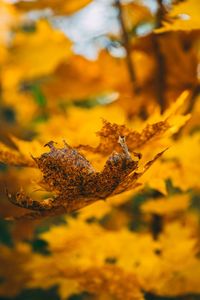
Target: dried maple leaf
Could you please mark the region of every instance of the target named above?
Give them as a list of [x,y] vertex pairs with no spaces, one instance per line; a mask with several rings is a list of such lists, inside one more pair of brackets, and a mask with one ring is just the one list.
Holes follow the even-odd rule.
[[[103,119],[103,125],[102,130],[96,133],[100,138],[100,142],[97,147],[93,147],[86,145],[80,145],[79,148],[84,150],[88,150],[94,152],[99,152],[104,155],[106,155],[112,151],[112,149],[119,149],[118,140],[119,136],[126,136],[126,140],[128,147],[131,152],[141,147],[148,142],[162,135],[166,130],[170,128],[170,124],[166,121],[162,121],[152,124],[147,124],[145,128],[143,129],[141,133],[127,128],[125,125],[120,125],[113,123],[113,124]],[[141,154],[133,153],[137,156],[138,154],[140,159],[140,155]]]
[[163,152],[158,154],[150,161],[146,163],[141,171],[137,172],[141,155],[135,153],[136,159],[133,160],[128,150],[124,137],[119,136],[118,141],[121,148],[119,152],[113,151],[107,160],[101,172],[96,171],[87,159],[75,149],[71,147],[64,141],[64,148],[56,148],[53,141],[46,144],[50,149],[50,152],[42,154],[39,158],[33,158],[39,170],[43,173],[43,178],[39,185],[47,191],[55,193],[53,197],[39,201],[33,200],[22,190],[15,195],[8,193],[8,196],[11,202],[18,206],[35,211],[23,217],[30,219],[40,217],[72,212],[98,200],[105,199],[110,196],[115,195],[127,190],[132,189],[139,185],[137,180],[151,165]]

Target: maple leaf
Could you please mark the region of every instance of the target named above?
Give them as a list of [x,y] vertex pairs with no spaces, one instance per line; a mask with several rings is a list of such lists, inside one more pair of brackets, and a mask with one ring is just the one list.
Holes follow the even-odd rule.
[[[99,152],[105,155],[109,153],[114,149],[118,148],[118,136],[126,136],[126,139],[129,150],[133,152],[134,150],[139,148],[143,146],[148,142],[162,135],[166,130],[170,128],[170,125],[165,121],[158,122],[154,124],[149,124],[143,129],[141,133],[127,128],[125,125],[120,125],[113,123],[113,124],[103,119],[103,126],[101,130],[96,134],[100,137],[100,141],[99,146],[95,147],[80,145],[79,148],[89,150],[95,152]],[[140,158],[140,154],[134,154]]]
[[165,180],[170,179],[172,180],[174,186],[179,188],[183,191],[186,191],[190,189],[199,189],[199,171],[200,151],[199,153],[200,135],[198,131],[194,134],[189,136],[184,136],[176,141],[173,141],[173,146],[165,154],[162,161],[158,161],[158,164],[156,169],[153,168],[148,171],[142,179],[147,182],[150,187],[160,190],[162,193],[166,194]]
[[[51,81],[44,84],[43,87],[44,92],[47,97],[53,100],[60,98],[64,101],[75,100],[80,100],[94,97],[97,95],[101,95],[104,93],[119,91],[130,90],[127,71],[124,59],[120,58],[116,58],[112,56],[106,51],[102,50],[95,61],[92,61],[82,56],[73,54],[69,59],[58,66]],[[87,73],[83,74],[83,69],[87,69]],[[120,78],[114,75],[120,72]],[[78,82],[75,83],[75,78],[79,78]],[[63,78],[66,78],[64,83]]]
[[21,207],[30,209],[37,212],[29,214],[24,217],[33,218],[71,212],[85,206],[98,200],[105,199],[110,196],[121,193],[126,190],[132,189],[139,186],[138,179],[163,152],[158,153],[155,157],[144,165],[142,171],[138,172],[139,162],[141,157],[138,153],[135,160],[133,160],[128,150],[124,137],[119,136],[119,143],[122,150],[118,152],[114,151],[107,160],[102,171],[97,172],[86,158],[75,149],[72,148],[64,141],[64,148],[56,148],[53,141],[46,144],[50,149],[50,152],[42,154],[39,158],[33,158],[38,168],[43,174],[43,178],[39,185],[47,191],[56,194],[51,198],[46,199],[39,201],[33,200],[22,190],[15,195],[8,193],[8,196],[11,202]]
[[[188,92],[184,91],[178,98],[162,115],[156,110],[154,112],[146,121],[134,122],[130,123],[132,128],[129,128],[127,126],[109,122],[103,119],[103,127],[97,132],[97,136],[100,137],[100,141],[98,145],[94,147],[87,145],[79,145],[78,148],[82,150],[86,150],[94,153],[97,152],[101,153],[103,155],[107,155],[114,149],[119,150],[118,137],[121,136],[126,136],[126,142],[130,152],[139,151],[143,150],[145,147],[151,143],[152,149],[155,141],[161,144],[166,143],[162,139],[162,143],[161,143],[161,139],[169,137],[178,132],[181,127],[190,119],[190,114],[184,115],[183,113],[183,109],[186,104],[188,100]],[[132,129],[136,126],[140,128],[137,131]],[[92,111],[90,114],[92,118]]]
[[[21,287],[28,288],[48,288],[56,284],[61,298],[65,299],[75,293],[86,291],[104,296],[102,285],[104,284],[106,294],[111,295],[121,300],[120,295],[126,295],[126,299],[129,299],[127,295],[131,294],[142,298],[142,291],[153,292],[158,295],[175,296],[191,293],[199,293],[199,268],[200,262],[197,256],[198,252],[198,225],[190,224],[184,218],[184,224],[179,220],[166,223],[163,231],[158,240],[154,240],[150,232],[136,232],[123,228],[117,231],[108,230],[97,223],[91,223],[81,220],[77,218],[67,217],[67,225],[52,226],[48,231],[39,235],[48,245],[51,254],[47,256],[31,253],[30,245],[26,243],[20,243],[13,249],[1,250],[0,257],[3,262],[0,274],[5,273],[7,281],[3,283],[0,293],[3,297],[9,284],[14,284],[15,289],[9,293],[15,294]],[[20,276],[16,276],[16,271],[20,272]],[[17,255],[17,258],[13,257],[13,253]],[[108,263],[113,259],[115,263]],[[169,287],[173,285],[173,290]]]
[[57,30],[53,29],[47,21],[41,20],[36,23],[36,30],[30,34],[29,33],[18,31],[12,41],[11,45],[9,49],[9,58],[3,66],[2,69],[2,80],[4,89],[9,89],[14,88],[19,89],[18,85],[20,82],[29,80],[38,77],[46,75],[54,71],[59,64],[67,59],[72,53],[71,47],[71,43],[68,38],[66,38],[64,34]]
[[[199,260],[196,256],[198,250],[196,246],[199,237],[194,235],[195,227],[184,225],[179,221],[167,223],[163,232],[157,241],[154,240],[150,232],[143,233],[131,231],[126,228],[122,228],[116,231],[111,230],[107,230],[97,223],[90,224],[79,219],[74,219],[69,217],[67,220],[68,225],[53,226],[49,231],[40,235],[48,244],[52,255],[47,257],[37,255],[33,255],[26,267],[32,276],[29,282],[29,287],[48,287],[55,283],[58,284],[62,299],[67,297],[68,279],[73,280],[73,286],[78,293],[82,289],[93,293],[92,287],[94,284],[99,294],[102,294],[102,279],[108,292],[109,286],[113,286],[113,292],[121,291],[114,285],[118,282],[117,278],[119,277],[121,281],[120,287],[123,292],[137,290],[137,280],[140,284],[140,288],[145,291],[153,291],[158,295],[174,296],[192,292],[199,293],[198,276]],[[115,263],[109,267],[108,257],[115,259]],[[173,291],[168,287],[173,283]],[[116,278],[112,272],[116,272],[117,276]],[[126,285],[127,280],[131,285]],[[103,268],[104,272],[100,272]],[[184,286],[181,282],[185,282]],[[78,284],[74,287],[74,283]],[[65,290],[65,283],[67,287]]]

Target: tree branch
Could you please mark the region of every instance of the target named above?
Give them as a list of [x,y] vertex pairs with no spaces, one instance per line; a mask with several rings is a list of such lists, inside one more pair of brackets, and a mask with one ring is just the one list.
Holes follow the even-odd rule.
[[[154,51],[156,59],[157,64],[156,77],[156,88],[157,100],[160,106],[162,112],[164,111],[166,107],[165,90],[166,86],[165,77],[166,70],[165,65],[165,60],[163,55],[160,49],[159,40],[159,35],[154,33],[152,38],[153,40]],[[157,0],[158,7],[156,15],[156,28],[158,28],[162,26],[162,21],[165,17],[166,13],[166,9],[165,8],[162,0]]]
[[139,90],[136,83],[136,75],[134,70],[133,63],[131,57],[131,47],[128,34],[126,30],[125,21],[124,22],[123,11],[122,6],[120,0],[115,0],[115,4],[118,10],[118,16],[121,28],[122,35],[122,39],[123,45],[126,51],[126,62],[129,74],[129,75],[133,90],[134,93],[138,93]]

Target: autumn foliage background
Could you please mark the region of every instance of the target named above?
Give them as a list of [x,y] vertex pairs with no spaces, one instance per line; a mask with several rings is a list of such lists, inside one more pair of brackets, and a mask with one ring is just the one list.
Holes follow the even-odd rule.
[[[0,0],[0,217],[0,299],[33,300],[47,299],[92,300],[167,300],[197,300],[200,296],[199,228],[200,192],[200,143],[199,60],[200,0],[171,1],[153,0],[149,1],[59,0],[12,1]],[[48,197],[54,197],[53,204],[59,203],[57,210],[40,210],[36,214],[25,208],[33,199],[37,205],[46,205]],[[67,162],[74,165],[67,178],[63,179],[64,162],[60,162],[60,151],[64,151]],[[47,172],[42,160],[49,155],[51,172]],[[119,172],[116,161],[121,159],[127,163]],[[76,192],[74,186],[80,184],[80,177],[86,188]],[[51,141],[55,142],[53,151],[43,147]],[[86,179],[94,171],[94,182]],[[128,172],[128,162],[131,161],[132,171]],[[71,150],[66,150],[63,140],[69,145]],[[123,143],[124,136],[128,149]]]

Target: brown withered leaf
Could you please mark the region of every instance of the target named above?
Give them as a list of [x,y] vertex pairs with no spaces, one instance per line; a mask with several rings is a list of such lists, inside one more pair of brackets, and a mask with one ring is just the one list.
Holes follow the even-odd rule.
[[67,213],[77,210],[98,200],[105,200],[107,197],[118,194],[126,190],[132,189],[139,185],[138,179],[162,153],[157,154],[153,159],[145,164],[142,170],[137,172],[141,155],[137,153],[135,159],[132,159],[125,141],[124,137],[118,135],[118,141],[120,148],[118,152],[113,151],[106,161],[102,171],[96,171],[88,160],[80,153],[75,149],[71,147],[64,141],[64,148],[57,148],[52,141],[46,144],[50,149],[50,152],[42,154],[39,158],[33,158],[36,164],[38,169],[42,172],[43,176],[42,181],[38,184],[47,191],[53,193],[53,197],[39,201],[33,200],[22,190],[15,195],[8,193],[8,197],[12,203],[18,206],[32,210],[33,212],[19,218],[31,219]]
[[[126,136],[126,142],[130,151],[133,152],[137,149],[141,147],[148,142],[152,141],[153,139],[158,137],[171,127],[167,121],[162,121],[152,124],[147,124],[145,128],[143,129],[141,133],[135,131],[128,128],[124,125],[120,125],[103,120],[103,125],[102,130],[96,133],[100,138],[100,144],[96,147],[92,147],[88,145],[81,145],[77,148],[81,149],[86,150],[93,152],[98,152],[104,155],[108,155],[114,149],[119,150],[119,144],[118,142],[119,136]],[[134,153],[136,156],[141,154]]]

